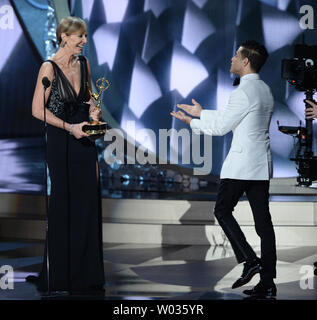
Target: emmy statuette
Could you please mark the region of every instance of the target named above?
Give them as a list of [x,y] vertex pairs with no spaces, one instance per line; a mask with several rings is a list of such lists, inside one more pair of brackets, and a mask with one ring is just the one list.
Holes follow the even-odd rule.
[[[93,120],[83,127],[83,131],[88,134],[91,139],[95,140],[100,138],[104,136],[107,131],[107,123],[105,122]],[[102,92],[108,89],[110,85],[109,81],[107,79],[103,78],[99,78],[96,82],[96,86],[100,92],[96,93],[92,93],[90,89],[89,88],[89,92],[91,96],[97,103],[95,107],[100,109],[101,101],[101,96]]]

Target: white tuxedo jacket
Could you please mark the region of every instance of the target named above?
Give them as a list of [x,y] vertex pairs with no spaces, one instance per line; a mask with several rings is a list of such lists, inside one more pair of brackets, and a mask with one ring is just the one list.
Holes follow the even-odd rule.
[[202,133],[210,135],[221,136],[233,130],[233,137],[230,150],[223,164],[220,176],[221,180],[225,178],[247,180],[268,180],[272,177],[273,171],[272,160],[270,148],[269,127],[271,118],[273,111],[274,100],[270,89],[260,78],[258,74],[247,74],[240,79],[240,85],[231,93],[227,106],[220,110],[203,110],[199,119],[194,119],[189,123],[195,133]]

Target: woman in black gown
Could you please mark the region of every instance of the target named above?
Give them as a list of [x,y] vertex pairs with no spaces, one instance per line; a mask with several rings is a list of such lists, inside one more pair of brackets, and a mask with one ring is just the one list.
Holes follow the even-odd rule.
[[90,85],[90,69],[88,59],[80,55],[84,46],[87,42],[86,25],[84,21],[75,17],[68,17],[61,20],[57,29],[57,36],[59,48],[56,54],[49,60],[43,63],[40,69],[33,99],[32,112],[34,117],[43,120],[44,116],[42,78],[46,77],[52,82],[46,93],[46,120],[48,124],[47,133],[47,159],[51,183],[51,192],[48,215],[49,219],[47,240],[42,270],[37,278],[33,279],[39,290],[44,291],[48,290],[47,281],[47,261],[46,257],[48,245],[50,291],[83,292],[102,291],[105,282],[103,263],[101,203],[99,184],[97,154],[95,144],[88,139],[82,128],[89,120],[89,116],[95,120],[99,119],[101,115],[99,109],[95,108],[89,93]]

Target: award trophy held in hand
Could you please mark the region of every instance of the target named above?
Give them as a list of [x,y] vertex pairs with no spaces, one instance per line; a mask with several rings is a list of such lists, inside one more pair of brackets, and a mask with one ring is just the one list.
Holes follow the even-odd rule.
[[[104,136],[107,130],[107,124],[108,123],[99,121],[93,120],[83,127],[83,131],[88,134],[91,139],[95,140],[100,138]],[[89,92],[91,96],[97,103],[95,107],[100,109],[101,101],[101,96],[102,92],[108,89],[110,85],[109,81],[107,79],[103,78],[99,78],[96,82],[96,86],[99,90],[99,92],[97,93],[92,93],[89,88]]]

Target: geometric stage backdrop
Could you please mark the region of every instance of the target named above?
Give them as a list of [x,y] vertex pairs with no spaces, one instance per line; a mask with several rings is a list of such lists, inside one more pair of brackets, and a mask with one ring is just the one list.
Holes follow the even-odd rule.
[[[111,80],[112,85],[111,90],[103,95],[104,103],[113,116],[122,127],[126,128],[127,120],[135,120],[138,128],[150,128],[157,132],[161,128],[174,128],[178,130],[186,126],[179,121],[174,121],[169,114],[175,107],[176,103],[190,103],[193,97],[206,109],[220,109],[224,107],[232,90],[233,77],[229,73],[231,59],[239,44],[248,39],[254,39],[264,44],[271,55],[261,73],[262,79],[271,87],[275,100],[275,109],[270,130],[274,167],[274,177],[297,176],[294,163],[288,160],[293,150],[293,139],[277,130],[276,120],[280,120],[280,124],[298,125],[300,120],[304,121],[304,93],[296,91],[281,79],[281,59],[292,57],[292,44],[301,43],[303,33],[308,44],[317,44],[317,30],[302,30],[299,23],[301,5],[306,4],[314,5],[313,1],[267,0],[263,1],[253,0],[171,0],[129,0],[97,0],[95,1],[73,1],[72,8],[74,14],[82,16],[89,23],[89,37],[90,43],[88,54],[94,67],[93,74],[94,78],[104,76]],[[213,174],[219,174],[222,162],[230,147],[231,133],[226,136],[213,138]],[[139,142],[144,144],[154,152],[159,143],[148,140]],[[171,141],[173,147],[177,141]],[[316,153],[316,142],[313,147]]]
[[[304,121],[304,93],[296,91],[281,78],[281,59],[293,57],[292,44],[301,43],[304,35],[307,44],[317,44],[317,30],[301,30],[299,23],[301,6],[305,4],[313,6],[316,13],[316,3],[311,0],[129,0],[71,0],[70,4],[71,14],[82,17],[88,24],[88,44],[83,53],[88,56],[92,67],[92,80],[102,77],[109,79],[111,86],[103,95],[103,104],[114,119],[129,134],[127,123],[130,119],[135,121],[137,130],[150,127],[158,135],[158,129],[174,129],[179,130],[186,127],[183,123],[172,118],[169,113],[175,109],[177,103],[190,103],[193,97],[205,108],[217,110],[224,107],[232,90],[233,77],[229,71],[232,57],[239,44],[250,38],[264,43],[270,55],[266,64],[260,74],[261,78],[271,87],[275,100],[275,107],[270,130],[274,167],[274,177],[288,177],[297,175],[294,163],[288,160],[292,156],[293,146],[292,137],[284,135],[277,130],[276,120],[285,125],[298,125],[300,120]],[[39,45],[36,51],[32,41],[44,42],[45,22],[46,17],[45,0],[14,1],[18,4],[24,4],[36,11],[36,18],[32,20],[31,27],[36,37],[27,36],[15,16],[14,29],[3,30],[1,26],[3,5],[11,5],[12,1],[0,0],[0,92],[1,96],[0,113],[0,138],[15,137],[40,136],[41,130],[39,122],[31,117],[32,97],[38,70],[44,58],[44,45]],[[213,153],[212,174],[218,175],[223,161],[229,149],[232,135],[230,133],[223,137],[213,137]],[[155,153],[158,147],[158,141],[140,136],[137,141]],[[172,139],[171,147],[176,148],[177,141]],[[29,12],[21,9],[22,15],[28,16]],[[312,147],[316,154],[316,141]]]

